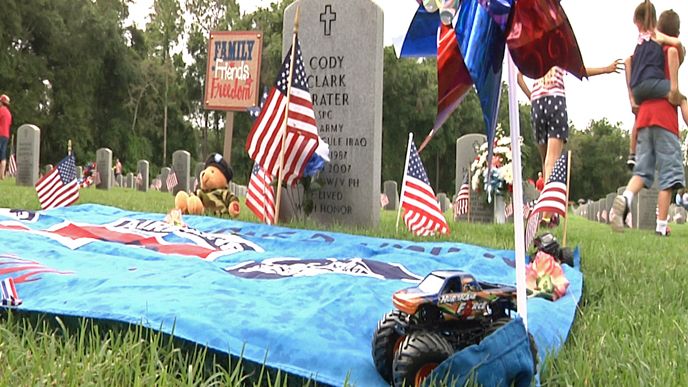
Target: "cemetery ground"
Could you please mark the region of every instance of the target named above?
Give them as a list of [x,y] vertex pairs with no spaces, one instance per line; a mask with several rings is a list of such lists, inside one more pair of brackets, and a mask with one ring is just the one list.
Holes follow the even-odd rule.
[[[581,248],[584,290],[577,316],[566,344],[556,358],[548,358],[542,371],[542,382],[546,385],[688,385],[688,373],[684,369],[688,351],[688,317],[686,313],[688,281],[687,251],[688,225],[671,225],[672,237],[661,238],[648,231],[627,230],[624,234],[613,234],[608,226],[572,216],[569,224],[568,245]],[[66,385],[102,384],[115,385],[299,385],[308,383],[276,372],[267,372],[259,366],[244,364],[237,359],[216,358],[199,347],[165,337],[140,327],[110,329],[112,324],[75,321],[70,323],[52,316],[23,316],[16,313],[0,317],[0,385],[45,385],[49,384]],[[130,210],[163,213],[173,206],[173,195],[154,191],[146,193],[116,188],[110,191],[84,189],[77,204],[98,203]],[[450,221],[452,235],[434,239],[468,243],[496,248],[513,248],[513,226],[458,223]],[[12,179],[0,182],[0,207],[39,209],[34,187],[16,187]],[[421,240],[404,231],[394,232],[396,212],[386,211],[381,215],[380,227],[375,229],[329,228],[334,231],[383,237]],[[316,228],[314,223],[302,222],[287,227]],[[241,220],[255,221],[243,206]],[[554,233],[561,239],[562,225]]]

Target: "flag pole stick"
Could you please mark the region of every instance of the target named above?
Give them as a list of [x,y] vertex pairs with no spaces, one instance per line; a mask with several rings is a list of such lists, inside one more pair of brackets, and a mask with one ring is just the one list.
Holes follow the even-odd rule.
[[398,232],[399,223],[401,210],[405,192],[405,183],[409,161],[410,153],[410,149],[413,139],[413,134],[411,131],[409,134],[409,141],[408,141],[406,157],[405,162],[405,166],[403,171],[404,175],[403,174],[401,193],[398,211],[397,217],[396,221],[395,232]]
[[433,127],[430,132],[423,141],[418,149],[419,156],[420,154],[424,149],[430,141],[434,135],[436,131],[437,130]]
[[68,140],[68,155],[71,155],[72,151],[72,142],[71,140],[72,139]]
[[[509,116],[511,137],[513,177],[513,202],[519,203],[523,203],[522,169],[521,161],[520,126],[516,84],[517,86],[517,82],[514,64],[508,49],[506,53],[508,57],[509,103]],[[528,324],[526,282],[525,270],[526,272],[525,257],[526,248],[524,238],[524,227],[523,206],[519,205],[514,208],[514,229],[516,272],[517,294],[517,310],[522,319],[527,330]]]
[[565,214],[565,218],[564,223],[562,243],[562,247],[566,247],[567,234],[568,218],[569,220],[568,211],[568,205],[570,190],[570,183],[571,161],[571,152],[569,149],[567,160],[567,184],[566,193]]
[[279,223],[280,208],[281,200],[281,192],[283,176],[285,147],[286,139],[287,125],[289,113],[290,96],[293,78],[293,73],[296,50],[296,39],[299,26],[300,5],[297,5],[294,22],[292,39],[289,75],[287,82],[286,111],[284,120],[282,124],[281,133],[280,165],[277,186],[275,209],[275,224]]

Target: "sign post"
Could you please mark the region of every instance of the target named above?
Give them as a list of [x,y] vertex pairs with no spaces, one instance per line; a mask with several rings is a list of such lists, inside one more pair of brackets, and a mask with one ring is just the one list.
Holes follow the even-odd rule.
[[204,103],[205,110],[222,110],[227,111],[225,122],[225,135],[223,151],[224,158],[230,163],[231,155],[234,111],[244,111],[258,104],[259,81],[262,50],[262,33],[254,31],[222,31],[220,32],[211,32],[209,40]]

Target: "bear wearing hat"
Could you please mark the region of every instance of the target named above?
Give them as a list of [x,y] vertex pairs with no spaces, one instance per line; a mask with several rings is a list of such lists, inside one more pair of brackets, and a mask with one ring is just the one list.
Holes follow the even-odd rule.
[[240,212],[240,206],[238,198],[230,191],[228,187],[233,175],[233,171],[225,159],[220,154],[216,153],[210,155],[206,161],[204,170],[200,174],[200,179],[199,188],[194,193],[188,194],[183,191],[178,192],[175,198],[175,207],[183,213],[198,215],[206,213],[221,216],[228,215],[232,217],[238,216]]

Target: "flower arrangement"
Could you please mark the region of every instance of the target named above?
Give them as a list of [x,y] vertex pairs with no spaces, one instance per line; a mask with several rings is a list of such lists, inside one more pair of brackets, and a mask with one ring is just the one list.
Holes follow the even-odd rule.
[[[296,218],[303,219],[310,215],[315,207],[313,198],[314,194],[322,188],[322,182],[319,178],[319,174],[324,168],[326,163],[330,162],[329,153],[329,145],[321,139],[318,147],[307,163],[302,177],[297,184],[303,186],[303,197],[299,189],[295,190],[297,198],[295,198],[293,192],[289,191],[288,199],[292,202],[292,207],[296,209]],[[300,202],[300,205],[296,204]]]
[[510,136],[506,135],[500,124],[496,128],[493,151],[492,166],[490,175],[488,178],[487,153],[488,155],[487,143],[482,144],[478,151],[478,154],[471,165],[471,185],[473,190],[480,193],[485,192],[487,195],[487,201],[491,203],[492,195],[506,195],[512,191],[513,179],[512,160],[511,141]]
[[536,255],[534,260],[526,267],[526,285],[530,296],[541,297],[549,300],[554,301],[564,296],[569,285],[569,281],[565,276],[561,265],[550,255],[540,250]]

